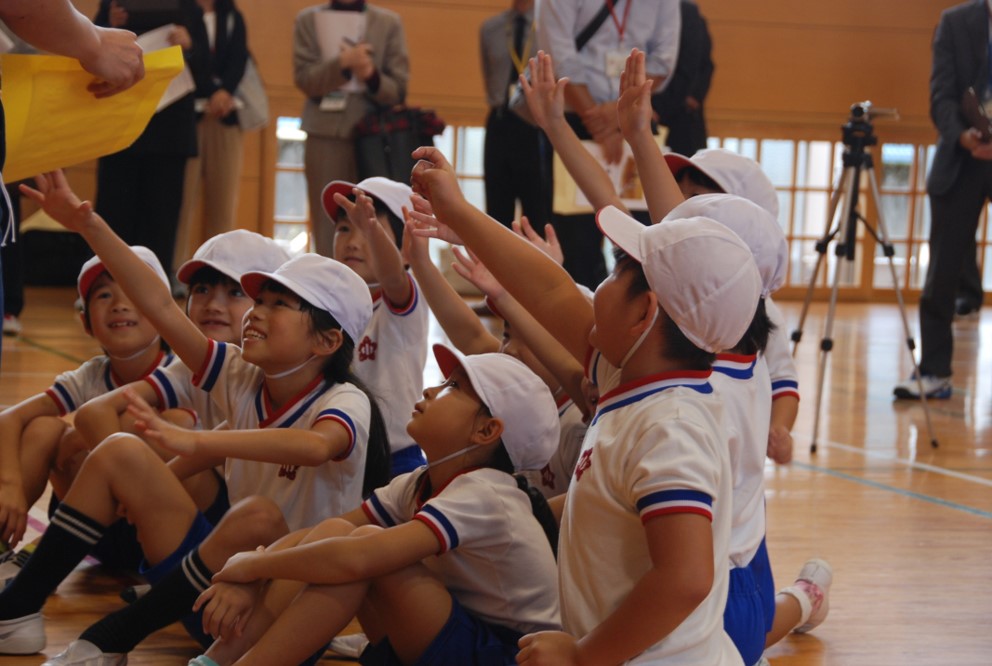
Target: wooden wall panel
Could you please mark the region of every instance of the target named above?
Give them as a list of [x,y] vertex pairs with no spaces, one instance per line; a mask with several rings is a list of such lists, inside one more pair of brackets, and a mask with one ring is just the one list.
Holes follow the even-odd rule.
[[[852,103],[869,98],[878,106],[899,108],[902,120],[880,122],[876,129],[883,140],[928,141],[935,136],[928,117],[927,85],[930,65],[930,41],[941,10],[957,3],[950,0],[832,0],[823,3],[798,0],[753,0],[746,2],[700,0],[699,4],[710,25],[717,68],[708,107],[711,132],[718,135],[835,139]],[[509,0],[379,0],[379,4],[398,12],[403,17],[411,60],[409,103],[434,108],[451,124],[481,124],[486,113],[478,56],[477,33],[481,21],[509,6]],[[236,0],[248,23],[250,44],[270,93],[273,116],[298,115],[303,101],[292,81],[292,31],[296,14],[313,0]],[[264,132],[248,138],[239,225],[250,228],[270,229],[273,179],[274,122]],[[76,5],[91,17],[98,0],[77,0]]]

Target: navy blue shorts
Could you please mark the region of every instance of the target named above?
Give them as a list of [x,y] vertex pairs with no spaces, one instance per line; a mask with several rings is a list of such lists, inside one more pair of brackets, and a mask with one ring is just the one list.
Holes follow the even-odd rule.
[[730,573],[728,599],[724,614],[724,627],[740,653],[745,664],[749,666],[758,663],[764,650],[766,634],[771,628],[774,617],[774,586],[764,538],[756,554],[747,567],[731,568]]
[[[517,644],[523,634],[512,629],[487,622],[471,614],[453,598],[451,615],[436,637],[413,666],[512,666],[516,664],[515,658],[519,650]],[[359,660],[363,666],[403,666],[387,638],[366,648]]]
[[394,478],[402,474],[413,471],[426,464],[426,459],[422,451],[418,445],[414,444],[405,448],[397,450],[391,454],[391,478]]

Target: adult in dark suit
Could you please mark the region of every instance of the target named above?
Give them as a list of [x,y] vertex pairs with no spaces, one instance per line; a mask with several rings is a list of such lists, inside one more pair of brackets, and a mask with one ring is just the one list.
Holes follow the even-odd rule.
[[704,102],[709,90],[714,70],[714,64],[711,57],[712,43],[706,22],[695,2],[682,0],[680,4],[681,28],[678,57],[675,71],[666,88],[657,95],[652,96],[652,106],[658,115],[658,122],[669,129],[667,144],[675,153],[690,156],[707,145],[707,132],[704,113]]
[[534,0],[512,0],[511,8],[486,20],[479,29],[480,56],[489,109],[484,148],[484,173],[487,214],[509,227],[514,218],[517,201],[535,229],[542,230],[550,219],[551,207],[551,149],[541,130],[523,120],[508,108],[510,90],[517,85],[517,76],[525,70],[527,61],[537,53],[534,22]]
[[[192,92],[154,115],[145,130],[131,146],[98,160],[96,210],[122,239],[130,245],[144,245],[153,251],[168,274],[172,275],[172,262],[182,200],[186,161],[197,154],[197,142],[193,94]],[[174,16],[163,17],[162,26],[171,22],[177,25],[172,34],[172,42],[181,46],[198,89],[209,85],[208,42],[201,11],[194,0],[180,0]],[[132,16],[115,0],[101,0],[94,24],[127,29],[140,34],[159,26],[148,24],[140,12]]]
[[[409,65],[403,28],[399,14],[368,4],[363,0],[333,0],[329,3],[304,9],[297,17],[294,30],[293,63],[295,84],[306,96],[300,128],[307,133],[304,163],[312,228],[317,252],[326,256],[333,255],[333,224],[324,211],[320,198],[324,185],[333,180],[358,181],[354,144],[354,130],[359,121],[378,105],[386,107],[404,103],[409,75]],[[355,45],[344,48],[334,57],[326,57],[321,53],[315,23],[315,15],[326,10],[363,12],[366,17],[365,34]],[[342,93],[338,101],[325,100],[325,96],[338,93],[347,82],[355,78],[364,84],[364,91]]]
[[[930,82],[931,116],[939,134],[935,156],[927,181],[931,210],[930,261],[920,302],[921,351],[920,366],[924,393],[930,398],[949,398],[952,392],[950,379],[953,347],[953,319],[955,307],[955,292],[964,271],[963,255],[975,256],[975,237],[980,211],[992,194],[992,142],[983,141],[981,132],[969,124],[962,113],[961,102],[966,89],[973,87],[981,101],[988,103],[992,98],[989,20],[992,10],[986,0],[973,0],[943,11],[933,42],[933,62]],[[919,398],[919,390],[914,379],[895,386],[894,394],[901,398]]]

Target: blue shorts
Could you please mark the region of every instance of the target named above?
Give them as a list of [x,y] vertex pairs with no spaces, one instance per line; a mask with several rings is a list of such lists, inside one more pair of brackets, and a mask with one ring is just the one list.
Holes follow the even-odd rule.
[[734,643],[742,657],[745,664],[749,666],[758,663],[764,650],[766,635],[771,628],[774,617],[774,587],[764,538],[756,554],[747,567],[731,568],[730,573],[728,599],[724,614],[724,628]]
[[[490,623],[474,616],[453,598],[451,615],[436,637],[413,666],[512,666],[516,664],[516,656],[519,650],[517,644],[523,634],[507,627]],[[403,666],[387,638],[366,648],[359,660],[363,666]]]
[[426,464],[426,459],[422,451],[418,445],[415,444],[396,451],[391,454],[391,478],[394,478],[402,474],[413,471]]

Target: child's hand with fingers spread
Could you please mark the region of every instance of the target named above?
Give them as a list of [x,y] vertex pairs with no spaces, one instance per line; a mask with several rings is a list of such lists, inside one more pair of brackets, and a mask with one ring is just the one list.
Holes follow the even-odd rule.
[[512,222],[512,227],[513,231],[527,240],[538,249],[551,258],[560,265],[563,265],[564,259],[563,251],[557,238],[556,234],[552,225],[550,224],[545,225],[545,238],[542,238],[533,228],[526,216],[521,216],[521,218]]
[[197,449],[195,437],[195,432],[178,427],[164,420],[144,399],[131,389],[125,389],[124,393],[130,403],[127,409],[128,413],[135,418],[135,428],[146,438],[150,441],[177,455],[194,455]]
[[529,59],[529,65],[531,76],[530,82],[525,76],[520,75],[520,83],[529,109],[536,125],[545,130],[555,121],[564,120],[564,92],[568,82],[567,76],[555,82],[551,56],[543,51],[539,51],[536,57]]
[[425,238],[434,238],[445,241],[453,245],[463,245],[462,241],[452,229],[432,216],[424,214],[415,210],[409,212],[409,220],[412,231],[415,235]]
[[625,69],[621,76],[620,89],[620,96],[617,102],[618,119],[623,137],[629,142],[639,135],[650,134],[652,113],[651,100],[651,92],[653,81],[646,78],[645,59],[644,52],[634,48],[627,59]]
[[354,202],[339,192],[334,194],[334,201],[345,211],[350,222],[363,232],[366,236],[378,226],[378,220],[372,198],[358,188],[353,188]]
[[457,262],[452,265],[455,272],[473,284],[491,299],[499,299],[506,291],[485,266],[473,253],[464,251],[457,246],[452,249]]
[[94,219],[94,212],[93,205],[88,201],[81,201],[71,189],[61,169],[35,176],[36,189],[21,183],[19,190],[22,194],[39,204],[46,213],[67,229],[74,232],[81,233],[89,222]]

